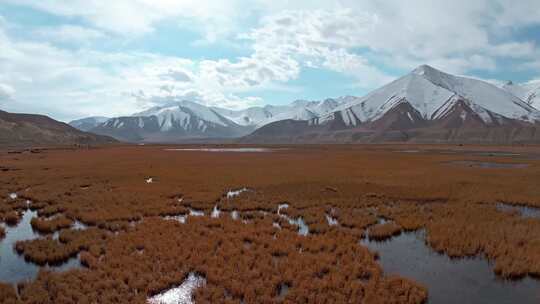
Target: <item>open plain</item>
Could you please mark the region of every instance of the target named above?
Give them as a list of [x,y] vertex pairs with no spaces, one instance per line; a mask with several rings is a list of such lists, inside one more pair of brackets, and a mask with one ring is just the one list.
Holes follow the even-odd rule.
[[[21,268],[33,267],[26,277],[16,280],[0,271],[0,303],[187,303],[152,300],[189,280],[194,303],[453,303],[458,292],[465,292],[470,303],[500,303],[497,292],[482,290],[482,286],[498,286],[514,293],[510,299],[523,303],[540,303],[540,245],[540,146],[379,145],[243,146],[123,146],[83,149],[4,150],[0,156],[0,242],[9,242]],[[385,254],[365,245],[369,243],[391,244],[395,238],[413,233],[421,237],[422,250],[448,260],[450,266],[463,261],[486,263],[487,275],[450,287],[450,293],[442,295],[431,289],[431,277],[410,277],[396,269],[384,269]],[[14,240],[16,229],[25,223],[28,237]],[[462,272],[475,270],[464,266]]]

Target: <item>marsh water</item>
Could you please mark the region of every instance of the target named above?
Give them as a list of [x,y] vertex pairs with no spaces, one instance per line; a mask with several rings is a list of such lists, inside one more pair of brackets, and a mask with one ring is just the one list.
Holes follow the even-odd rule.
[[434,304],[459,303],[463,304],[472,303],[540,303],[540,281],[528,278],[517,281],[511,281],[500,279],[494,274],[492,265],[486,260],[480,257],[476,258],[451,259],[447,256],[435,252],[425,244],[425,231],[404,233],[387,241],[380,242],[364,239],[360,242],[371,250],[379,253],[380,257],[379,263],[386,275],[396,274],[423,284],[428,289],[429,297],[428,303]]
[[[277,215],[287,220],[290,225],[298,226],[298,234],[302,236],[306,236],[310,234],[309,226],[307,225],[302,217],[295,218],[291,218],[286,215],[281,213],[281,210],[288,208],[288,204],[283,204],[278,207]],[[188,208],[189,214],[184,215],[168,216],[162,217],[166,220],[175,220],[185,224],[189,216],[193,217],[204,216],[206,214],[202,211]],[[215,205],[213,209],[210,213],[210,217],[215,218],[219,218],[223,212],[220,210],[218,205]],[[230,211],[230,215],[233,220],[238,220],[240,217],[240,213],[236,210]],[[327,215],[327,220],[329,221],[329,225],[339,225],[336,219]],[[281,228],[278,223],[273,223],[274,227]],[[268,215],[267,212],[262,211],[263,215]],[[248,223],[248,220],[243,220],[244,223]]]
[[498,169],[519,168],[525,168],[529,167],[529,164],[521,163],[504,163],[490,162],[470,160],[465,160],[461,161],[455,161],[449,162],[450,164],[463,166],[468,167],[487,169]]
[[514,212],[518,213],[521,217],[526,218],[536,218],[540,219],[540,208],[529,207],[525,206],[513,205],[504,203],[500,203],[496,205],[499,211],[506,212]]
[[35,279],[40,269],[45,269],[55,271],[64,271],[82,266],[78,257],[71,258],[67,262],[57,266],[51,266],[47,265],[42,267],[33,263],[26,261],[23,256],[18,254],[14,247],[17,241],[37,239],[41,237],[38,233],[34,232],[31,226],[31,219],[37,216],[37,212],[28,210],[24,214],[20,222],[15,227],[6,227],[6,235],[4,239],[0,240],[0,282],[17,283],[23,281],[27,281]]
[[192,151],[199,152],[225,152],[246,153],[256,153],[271,152],[275,150],[276,149],[260,148],[180,148],[176,149],[165,149],[165,151],[181,151],[194,152]]

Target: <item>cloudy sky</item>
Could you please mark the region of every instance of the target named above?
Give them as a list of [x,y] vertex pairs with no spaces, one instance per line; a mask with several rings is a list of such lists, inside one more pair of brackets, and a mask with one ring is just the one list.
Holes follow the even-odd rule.
[[16,112],[42,113],[64,121],[92,115],[113,116],[130,114],[156,104],[182,99],[231,108],[243,108],[254,105],[290,103],[294,99],[318,99],[348,95],[361,95],[406,73],[417,66],[426,63],[448,72],[496,81],[525,82],[540,78],[540,0],[409,0],[291,1],[285,0],[0,0],[0,109]]

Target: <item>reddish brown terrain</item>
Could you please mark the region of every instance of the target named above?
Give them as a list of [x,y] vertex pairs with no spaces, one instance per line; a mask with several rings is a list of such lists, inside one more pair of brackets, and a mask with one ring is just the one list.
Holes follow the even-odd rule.
[[107,136],[98,135],[81,131],[72,127],[67,124],[57,121],[47,116],[42,115],[10,113],[6,112],[0,110],[0,147],[22,147],[39,145],[43,146],[90,145],[97,145],[114,143],[117,141],[112,138]]
[[[498,203],[540,207],[540,146],[523,147],[408,145],[274,146],[267,152],[212,152],[167,150],[191,147],[139,146],[112,147],[81,150],[69,149],[41,150],[37,153],[2,151],[0,155],[0,222],[16,224],[26,209],[36,210],[38,215],[31,223],[34,229],[43,233],[59,232],[58,237],[45,236],[34,240],[18,242],[15,249],[28,260],[41,265],[58,264],[78,256],[84,267],[62,272],[41,271],[35,280],[16,284],[0,283],[0,303],[146,303],[148,297],[178,285],[192,272],[206,278],[206,284],[194,292],[195,303],[425,303],[430,293],[424,285],[409,278],[383,273],[376,254],[359,243],[363,236],[382,240],[403,232],[424,229],[428,246],[441,253],[454,257],[476,256],[488,258],[494,264],[493,271],[501,278],[520,278],[540,275],[540,219],[524,218],[513,212],[504,212],[497,208]],[[309,227],[309,234],[303,235],[285,217],[302,218]],[[203,211],[205,216],[189,216],[183,224],[173,218],[189,214],[191,210]],[[82,223],[87,229],[68,229],[75,222]],[[216,205],[221,212],[218,218],[209,216]],[[236,195],[227,193],[244,187],[249,190]],[[326,216],[334,218],[339,224],[330,226]],[[282,286],[288,286],[288,292],[281,294]],[[239,219],[231,217],[234,210]]]

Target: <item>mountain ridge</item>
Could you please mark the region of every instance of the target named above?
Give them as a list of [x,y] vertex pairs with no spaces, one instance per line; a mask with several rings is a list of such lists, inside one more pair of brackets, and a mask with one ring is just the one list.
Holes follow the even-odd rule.
[[59,145],[97,145],[114,143],[117,141],[112,138],[81,131],[67,124],[55,120],[45,115],[10,113],[0,110],[0,146],[4,147],[8,146],[12,146]]

